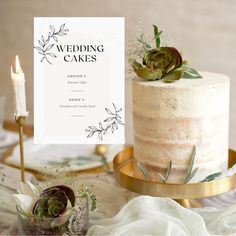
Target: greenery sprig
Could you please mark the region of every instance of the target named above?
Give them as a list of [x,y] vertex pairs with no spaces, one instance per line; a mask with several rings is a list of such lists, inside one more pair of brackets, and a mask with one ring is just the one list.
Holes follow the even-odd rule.
[[103,125],[100,121],[98,127],[94,126],[90,126],[84,130],[90,134],[87,135],[87,139],[88,138],[92,137],[96,132],[97,134],[99,139],[102,140],[103,140],[103,135],[105,135],[110,129],[111,133],[114,133],[115,130],[118,130],[118,126],[120,125],[124,125],[122,118],[119,113],[122,111],[122,108],[117,109],[114,103],[112,103],[113,107],[113,111],[107,108],[105,108],[106,112],[110,115],[104,121],[105,124]]
[[58,31],[56,30],[54,26],[50,25],[50,30],[46,37],[42,35],[40,40],[38,40],[38,44],[40,45],[34,47],[38,52],[41,56],[42,55],[41,61],[42,63],[45,59],[49,64],[52,64],[49,58],[49,57],[54,58],[58,57],[53,53],[48,51],[50,51],[53,48],[55,44],[51,43],[52,44],[49,44],[51,40],[58,42],[58,37],[61,36],[65,36],[69,30],[70,29],[65,29],[65,24],[62,24],[58,30]]
[[[196,147],[194,146],[190,159],[190,162],[187,170],[185,180],[184,178],[184,183],[186,184],[194,177],[197,172],[199,168],[198,167],[193,170],[196,153]],[[166,183],[168,180],[171,173],[172,169],[173,166],[172,161],[170,161],[167,168],[166,175],[164,176],[158,172],[157,173],[160,177],[161,178],[163,183]],[[151,177],[149,177],[149,173],[144,164],[137,162],[137,166],[143,175],[146,180],[147,180]],[[219,175],[221,173],[216,173],[214,174],[209,176],[201,182],[210,181],[213,177],[213,179]]]
[[158,172],[157,173],[161,178],[163,183],[166,183],[170,175],[172,168],[172,161],[170,161],[168,165],[167,172],[166,170],[166,175],[164,176]]
[[190,162],[187,172],[184,182],[184,183],[188,183],[194,176],[196,173],[198,169],[198,167],[193,170],[194,163],[196,154],[196,147],[194,146],[193,150],[191,155]]
[[141,78],[145,80],[158,80],[163,79],[163,81],[168,83],[173,82],[182,78],[191,79],[197,79],[202,78],[200,74],[195,70],[188,65],[187,61],[183,61],[181,55],[177,49],[173,47],[161,47],[161,37],[162,31],[160,31],[156,25],[153,25],[154,31],[155,48],[152,48],[151,44],[146,41],[142,33],[137,39],[142,46],[145,52],[143,56],[142,63],[140,63],[135,60],[131,60],[131,65],[135,73]]

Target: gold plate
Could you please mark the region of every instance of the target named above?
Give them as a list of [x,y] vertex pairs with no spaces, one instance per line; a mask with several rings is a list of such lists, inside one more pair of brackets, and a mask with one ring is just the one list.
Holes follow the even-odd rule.
[[[140,194],[147,195],[172,198],[178,201],[178,202],[185,201],[189,199],[195,199],[212,196],[228,192],[236,188],[236,175],[222,179],[201,183],[179,184],[169,184],[151,181],[147,180],[144,178],[137,178],[133,176],[133,166],[134,162],[133,153],[133,147],[128,147],[116,155],[113,161],[114,172],[116,180],[119,184],[127,189]],[[229,167],[236,163],[236,152],[229,149]]]

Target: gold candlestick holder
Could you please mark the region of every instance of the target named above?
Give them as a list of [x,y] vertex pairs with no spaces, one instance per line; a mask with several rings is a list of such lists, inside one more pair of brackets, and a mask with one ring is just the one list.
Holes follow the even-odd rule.
[[23,116],[18,116],[20,117],[15,117],[16,124],[18,125],[19,138],[20,152],[20,164],[21,176],[21,180],[24,184],[25,181],[25,177],[24,162],[24,155],[23,138],[23,125],[24,127],[25,117]]

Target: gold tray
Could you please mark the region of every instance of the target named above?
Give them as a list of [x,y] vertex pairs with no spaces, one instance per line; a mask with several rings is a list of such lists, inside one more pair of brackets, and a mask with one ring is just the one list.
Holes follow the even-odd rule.
[[[209,182],[200,183],[180,184],[169,184],[151,181],[147,180],[144,178],[137,178],[133,176],[133,166],[134,162],[133,153],[133,147],[128,147],[116,155],[113,161],[113,165],[115,178],[118,183],[123,187],[127,189],[140,194],[147,195],[162,197],[166,197],[174,199],[178,201],[182,205],[186,207],[201,207],[196,201],[193,205],[188,199],[196,199],[201,198],[208,197],[228,192],[236,188],[236,175],[222,179],[218,180],[214,180]],[[229,167],[236,163],[236,152],[232,150],[229,150]]]

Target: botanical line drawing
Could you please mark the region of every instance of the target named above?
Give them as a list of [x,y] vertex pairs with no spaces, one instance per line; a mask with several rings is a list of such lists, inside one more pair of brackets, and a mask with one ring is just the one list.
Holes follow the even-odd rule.
[[122,112],[122,108],[117,109],[114,103],[112,103],[113,107],[113,111],[107,108],[105,108],[106,112],[110,115],[103,121],[104,123],[103,125],[100,121],[98,127],[94,126],[89,126],[85,131],[89,133],[87,136],[87,138],[88,138],[92,137],[96,132],[98,136],[98,137],[102,142],[103,138],[103,134],[104,135],[109,131],[111,131],[111,133],[114,133],[115,130],[118,130],[119,125],[124,125],[124,124],[121,117],[118,113]]
[[50,25],[50,30],[46,37],[42,35],[40,40],[38,40],[38,46],[33,47],[37,50],[40,55],[42,55],[41,62],[46,61],[50,64],[52,64],[49,58],[54,58],[58,57],[53,53],[49,51],[54,47],[55,44],[53,43],[50,44],[50,41],[53,41],[58,42],[58,37],[61,36],[65,36],[69,30],[70,29],[65,29],[65,24],[66,23],[62,24],[58,30],[57,32],[55,28],[53,25]]

